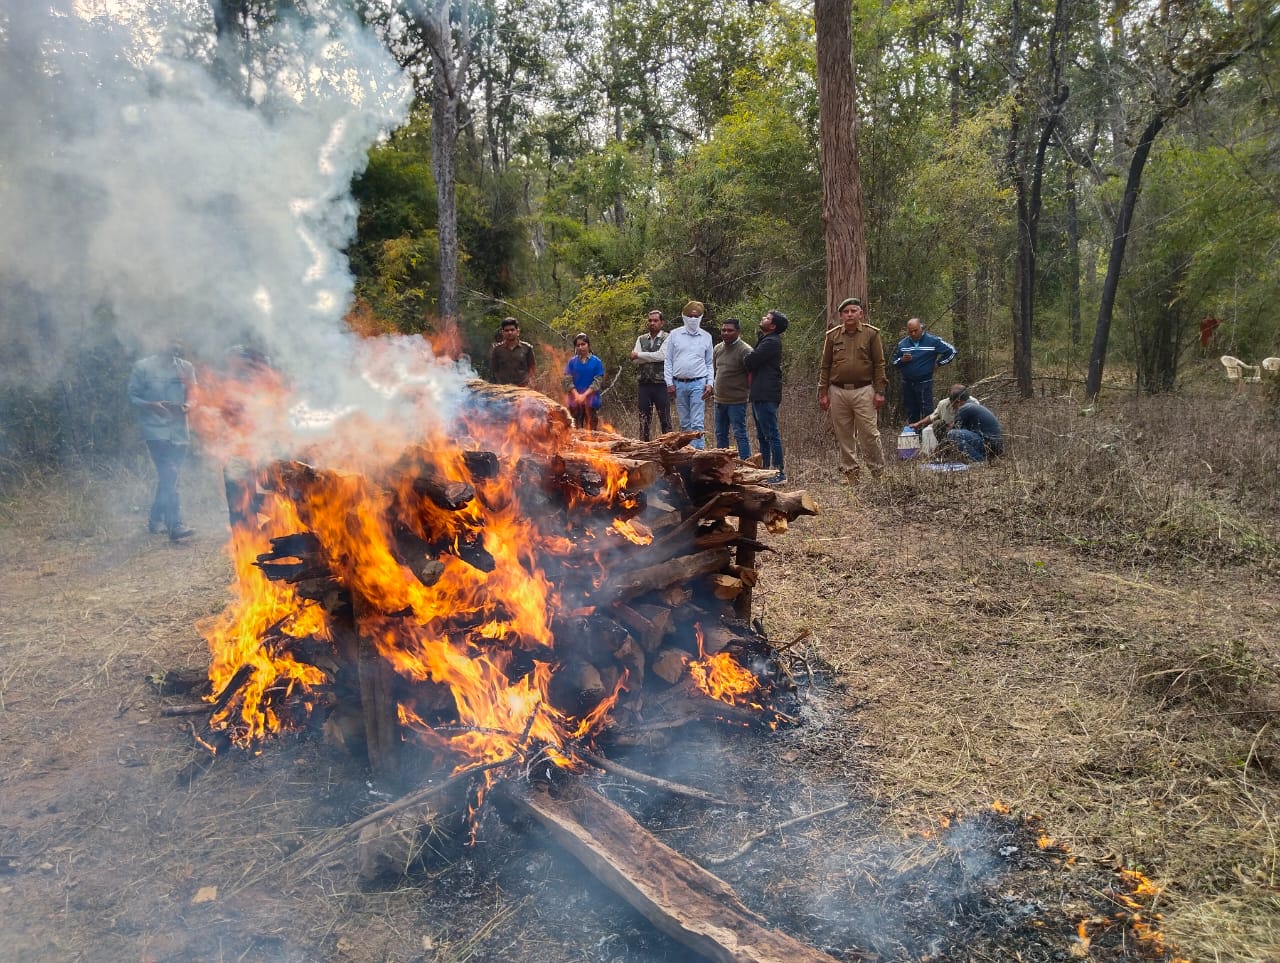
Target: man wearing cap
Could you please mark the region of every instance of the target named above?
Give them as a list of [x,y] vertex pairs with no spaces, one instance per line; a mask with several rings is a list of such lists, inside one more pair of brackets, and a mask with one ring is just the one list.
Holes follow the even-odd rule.
[[535,352],[531,344],[520,339],[520,329],[518,320],[513,317],[506,317],[500,324],[501,339],[492,346],[490,357],[490,377],[493,383],[530,387],[536,366]]
[[664,330],[664,319],[661,311],[655,309],[647,313],[647,334],[639,336],[629,356],[637,366],[638,390],[638,408],[642,441],[650,440],[652,412],[656,408],[662,432],[671,431],[670,406],[663,370],[665,359],[664,347],[668,336]]
[[893,353],[892,364],[899,369],[902,379],[902,394],[908,422],[918,422],[933,406],[933,380],[935,367],[949,364],[956,356],[956,349],[949,343],[934,335],[925,333],[923,325],[917,317],[906,322],[907,336],[900,340]]
[[748,459],[751,454],[746,425],[747,404],[749,399],[748,372],[745,361],[753,353],[751,348],[740,336],[740,320],[731,316],[720,324],[721,342],[714,347],[714,370],[713,405],[716,447],[728,448],[731,428],[741,460]]
[[840,471],[850,483],[856,481],[860,472],[854,444],[874,476],[878,476],[884,468],[884,456],[877,424],[877,412],[884,404],[887,382],[884,350],[878,328],[866,323],[864,309],[860,298],[850,297],[841,302],[839,309],[840,324],[828,330],[825,335],[818,386],[820,408],[829,411],[840,451]]
[[781,438],[778,423],[778,411],[782,396],[782,349],[781,336],[789,325],[789,319],[781,312],[775,309],[765,312],[759,323],[759,335],[755,349],[744,361],[751,375],[750,396],[763,468],[775,468],[777,473],[768,483],[775,484],[786,482]]
[[668,336],[665,348],[664,377],[669,395],[675,399],[681,431],[697,431],[700,435],[690,443],[693,448],[705,449],[705,440],[702,436],[705,422],[705,401],[712,394],[713,342],[710,334],[700,327],[705,308],[702,302],[691,299],[682,310],[682,325]]

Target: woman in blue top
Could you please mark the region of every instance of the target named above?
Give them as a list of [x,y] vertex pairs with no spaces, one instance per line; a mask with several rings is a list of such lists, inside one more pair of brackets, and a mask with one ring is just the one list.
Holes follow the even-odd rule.
[[598,410],[600,406],[600,394],[605,373],[603,362],[591,352],[589,337],[584,333],[578,333],[574,339],[575,355],[566,363],[565,371],[567,394],[566,403],[577,427],[595,431],[598,424]]

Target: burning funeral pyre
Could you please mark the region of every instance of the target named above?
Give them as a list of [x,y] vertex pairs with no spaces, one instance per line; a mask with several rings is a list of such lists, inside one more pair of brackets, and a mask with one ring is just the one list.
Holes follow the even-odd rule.
[[688,448],[693,433],[670,433],[648,444],[609,433],[576,431],[566,409],[537,392],[470,381],[453,417],[429,424],[415,442],[370,468],[327,467],[317,459],[277,459],[258,473],[266,494],[255,519],[232,534],[237,580],[234,603],[202,628],[211,648],[212,719],[204,738],[214,750],[230,744],[248,747],[319,717],[330,740],[366,754],[374,773],[388,784],[416,782],[435,768],[460,772],[508,759],[532,746],[560,766],[574,769],[597,742],[649,738],[699,717],[776,725],[771,695],[792,688],[789,673],[766,638],[749,621],[759,526],[775,533],[816,508],[803,492],[779,492],[760,483],[768,475],[725,451]]

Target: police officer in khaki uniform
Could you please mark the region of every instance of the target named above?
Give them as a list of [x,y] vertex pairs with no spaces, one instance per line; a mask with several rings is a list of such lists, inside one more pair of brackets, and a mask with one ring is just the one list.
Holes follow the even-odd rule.
[[830,413],[840,452],[840,470],[851,484],[858,479],[859,465],[855,452],[855,443],[872,474],[878,477],[883,470],[884,456],[877,424],[877,412],[884,405],[887,382],[885,354],[879,330],[866,322],[864,309],[859,298],[852,297],[844,300],[838,308],[841,324],[826,331],[818,387],[820,408]]

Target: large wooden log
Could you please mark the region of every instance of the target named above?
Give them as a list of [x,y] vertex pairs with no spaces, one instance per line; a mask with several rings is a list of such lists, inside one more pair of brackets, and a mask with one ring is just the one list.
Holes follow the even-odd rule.
[[703,432],[693,431],[673,431],[662,435],[651,441],[643,441],[618,435],[606,436],[601,433],[596,433],[596,437],[590,439],[579,436],[575,441],[576,447],[610,451],[619,455],[643,460],[662,461],[664,454],[683,448],[691,441],[703,436]]
[[646,652],[651,653],[657,650],[667,629],[671,616],[671,611],[663,606],[653,605],[639,605],[631,606],[618,602],[612,608],[617,619],[630,630]]
[[616,475],[626,474],[626,490],[637,491],[652,485],[662,474],[662,465],[657,462],[620,456],[607,452],[580,453],[569,451],[559,454],[564,467],[562,473],[575,480],[594,474],[601,478],[606,470]]
[[413,479],[412,486],[414,492],[428,498],[437,506],[448,511],[458,511],[470,503],[475,496],[475,490],[473,486],[464,482],[454,481],[441,477],[436,473],[424,470],[422,474]]
[[748,518],[767,523],[783,517],[790,522],[802,515],[816,515],[820,512],[817,505],[805,491],[783,492],[762,486],[743,485],[720,492],[710,517],[729,517]]
[[768,922],[747,908],[725,882],[657,840],[623,810],[593,792],[583,792],[571,799],[553,799],[547,792],[506,784],[502,787],[504,797],[544,827],[556,841],[605,884],[670,937],[706,959],[720,963],[835,963],[834,959],[768,926]]
[[[751,619],[753,588],[757,582],[755,565],[756,561],[756,550],[754,541],[759,532],[756,520],[744,518],[739,521],[739,531],[744,540],[737,545],[735,560],[736,565],[741,574],[745,587],[735,602],[735,613],[737,617],[749,623]],[[752,573],[749,577],[745,575],[746,571]]]
[[556,450],[564,444],[573,429],[572,416],[564,406],[538,391],[517,386],[493,384],[476,379],[467,382],[468,393],[463,402],[463,408],[468,417],[488,422],[498,428],[514,430],[527,445],[549,451]]
[[375,613],[368,602],[356,595],[353,599],[352,621],[335,632],[346,638],[335,638],[335,647],[350,660],[353,654],[358,675],[360,694],[365,726],[366,746],[371,770],[375,776],[388,785],[399,786],[403,776],[402,769],[400,730],[397,701],[395,694],[395,672],[391,665],[378,654],[375,643],[360,629],[362,622]]
[[591,597],[595,604],[601,605],[619,601],[626,601],[652,591],[688,581],[720,570],[730,563],[732,553],[727,549],[718,549],[671,559],[662,563],[610,574],[599,587],[592,591]]

